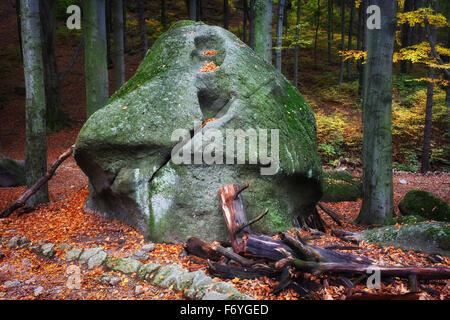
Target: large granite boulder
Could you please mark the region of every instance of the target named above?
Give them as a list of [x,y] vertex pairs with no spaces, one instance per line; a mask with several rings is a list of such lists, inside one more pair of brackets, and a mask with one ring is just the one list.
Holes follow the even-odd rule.
[[[74,155],[78,164],[90,179],[90,194],[85,207],[104,216],[118,219],[136,227],[154,241],[181,242],[193,235],[208,241],[228,239],[227,231],[216,192],[223,186],[232,183],[241,185],[247,183],[251,186],[242,193],[249,220],[268,208],[270,213],[252,227],[254,232],[272,233],[289,228],[299,214],[309,215],[321,196],[321,162],[317,152],[315,118],[299,92],[280,74],[231,33],[221,28],[193,22],[182,21],[175,24],[155,42],[133,77],[111,97],[107,105],[93,114],[84,125],[77,139]],[[228,133],[236,133],[236,128],[257,139],[256,149],[252,149],[251,139],[238,141],[236,145],[226,138]],[[209,150],[217,161],[197,161],[198,150]],[[187,154],[192,164],[180,163],[180,157]],[[222,156],[219,142],[226,144]],[[236,152],[241,146],[247,146],[241,154]],[[262,157],[267,146],[269,158]],[[193,148],[193,156],[189,155],[186,148]],[[199,149],[197,142],[204,143]]]

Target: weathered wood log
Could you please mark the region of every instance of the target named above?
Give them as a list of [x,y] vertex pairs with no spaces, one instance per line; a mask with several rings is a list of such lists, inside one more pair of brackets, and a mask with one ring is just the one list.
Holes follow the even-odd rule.
[[5,218],[12,214],[15,210],[24,206],[29,197],[35,193],[46,183],[52,178],[54,174],[57,169],[61,164],[63,162],[73,154],[74,145],[73,145],[59,156],[55,162],[51,166],[44,176],[39,179],[32,187],[25,191],[22,195],[0,214],[0,218]]
[[421,295],[417,293],[407,293],[405,294],[364,294],[348,296],[345,300],[420,300]]
[[373,270],[378,270],[382,276],[390,276],[404,278],[408,278],[411,274],[415,274],[417,278],[422,280],[449,279],[450,277],[450,268],[446,267],[405,267],[385,266],[368,264],[346,263],[336,263],[330,262],[326,263],[318,262],[304,261],[293,257],[292,262],[296,269],[308,272],[333,273],[338,274],[369,274],[373,273]]
[[[242,225],[247,222],[246,211],[241,193],[243,189],[240,188],[239,185],[233,184],[229,184],[218,190],[218,195],[224,218],[227,226],[232,247],[235,253],[245,252],[245,245],[242,236],[236,234],[236,230]],[[244,233],[244,237],[251,232],[248,226],[241,231]]]
[[245,223],[238,227],[238,228],[235,232],[235,234],[237,234],[243,230],[247,227],[248,227],[253,224],[262,219],[269,211],[267,208],[262,214],[257,217],[253,219],[248,222]]
[[183,247],[188,254],[191,254],[206,260],[207,259],[214,261],[219,261],[223,255],[217,251],[209,244],[200,239],[195,237],[190,237],[183,245]]
[[364,264],[368,264],[372,262],[371,260],[365,257],[355,255],[347,253],[343,253],[312,245],[304,243],[298,240],[286,233],[279,233],[281,240],[291,248],[301,260],[309,261],[328,262],[332,262]]
[[282,241],[274,239],[268,236],[262,235],[252,235],[254,234],[248,236],[245,243],[244,251],[252,254],[258,257],[262,258],[266,258],[275,261],[282,260],[285,256],[282,251],[283,250],[287,251],[291,255],[295,256],[295,254],[291,248],[283,243]]
[[249,267],[258,262],[254,261],[253,261],[239,255],[230,250],[228,250],[220,245],[216,245],[212,248],[221,254],[225,257],[236,262],[240,264],[244,267]]
[[212,263],[208,260],[209,271],[212,275],[223,278],[234,279],[232,278],[247,279],[252,279],[266,276],[273,278],[279,276],[280,272],[274,269],[262,264],[257,264],[250,267],[244,267],[227,265],[220,263]]
[[356,244],[360,244],[359,243],[361,236],[360,234],[344,230],[338,229],[332,229],[331,231],[331,235],[336,237],[344,241]]

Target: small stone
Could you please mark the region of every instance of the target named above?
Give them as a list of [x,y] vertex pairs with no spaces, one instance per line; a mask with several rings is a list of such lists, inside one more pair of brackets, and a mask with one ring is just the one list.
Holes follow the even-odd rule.
[[102,247],[97,247],[95,248],[90,248],[83,251],[83,252],[78,259],[79,263],[83,264],[84,263],[85,263],[93,256],[104,250],[104,248]]
[[131,258],[138,260],[145,260],[149,259],[149,255],[143,251],[138,251],[134,253]]
[[145,292],[145,288],[139,285],[138,284],[135,288],[135,294],[138,295],[143,294]]
[[49,258],[52,258],[56,253],[55,248],[54,250],[55,244],[51,243],[47,243],[41,246],[42,251],[42,255],[43,255]]
[[18,242],[18,244],[21,248],[29,246],[31,242],[26,236],[23,236]]
[[73,249],[66,254],[65,259],[67,261],[73,261],[78,259],[82,253],[84,249],[76,248],[74,249]]
[[406,180],[402,179],[399,179],[399,183],[405,185],[407,184]]
[[154,243],[150,243],[148,244],[147,244],[143,246],[142,247],[142,251],[146,252],[150,252],[154,250],[155,250],[156,245]]
[[134,259],[128,258],[116,258],[110,257],[106,259],[106,266],[113,270],[122,272],[128,274],[137,272],[139,268],[142,264],[140,261]]
[[89,269],[93,269],[95,267],[99,266],[103,264],[107,257],[107,256],[106,252],[102,251],[101,251],[96,254],[88,259],[88,267]]
[[35,282],[35,279],[33,278],[31,278],[27,280],[26,279],[25,284],[29,285],[32,284],[36,283]]
[[40,295],[43,291],[44,288],[41,286],[39,286],[35,288],[34,293],[33,291],[34,296],[36,296]]
[[30,249],[31,251],[37,254],[42,254],[42,248],[39,246],[32,246]]
[[12,237],[9,241],[8,240],[7,247],[12,249],[16,248],[19,244],[20,239],[16,236]]
[[118,284],[121,281],[120,278],[116,277],[111,277],[109,283],[109,284],[113,285],[113,286]]
[[21,284],[22,283],[18,280],[16,279],[12,279],[14,280],[4,282],[4,284],[3,284],[6,289],[9,289],[20,286]]
[[70,244],[64,243],[63,243],[59,245],[58,248],[58,249],[63,251],[70,250],[73,248]]

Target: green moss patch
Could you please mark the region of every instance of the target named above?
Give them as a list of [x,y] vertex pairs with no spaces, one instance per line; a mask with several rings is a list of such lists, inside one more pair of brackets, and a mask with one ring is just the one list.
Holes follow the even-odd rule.
[[441,221],[450,222],[450,212],[449,205],[444,201],[427,192],[419,190],[410,190],[405,196],[399,204],[399,209],[401,213],[405,216],[414,215],[422,217],[426,219]]

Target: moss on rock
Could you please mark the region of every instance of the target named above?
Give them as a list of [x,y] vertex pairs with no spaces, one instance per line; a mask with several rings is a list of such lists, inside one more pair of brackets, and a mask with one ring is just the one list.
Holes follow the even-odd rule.
[[425,191],[419,190],[410,190],[405,196],[400,203],[398,207],[401,213],[405,216],[414,215],[422,217],[426,219],[450,222],[450,209],[448,204],[444,201]]
[[323,173],[322,186],[323,192],[322,201],[334,202],[347,201],[354,201],[362,196],[362,183],[360,178],[354,176],[346,171],[331,171]]

